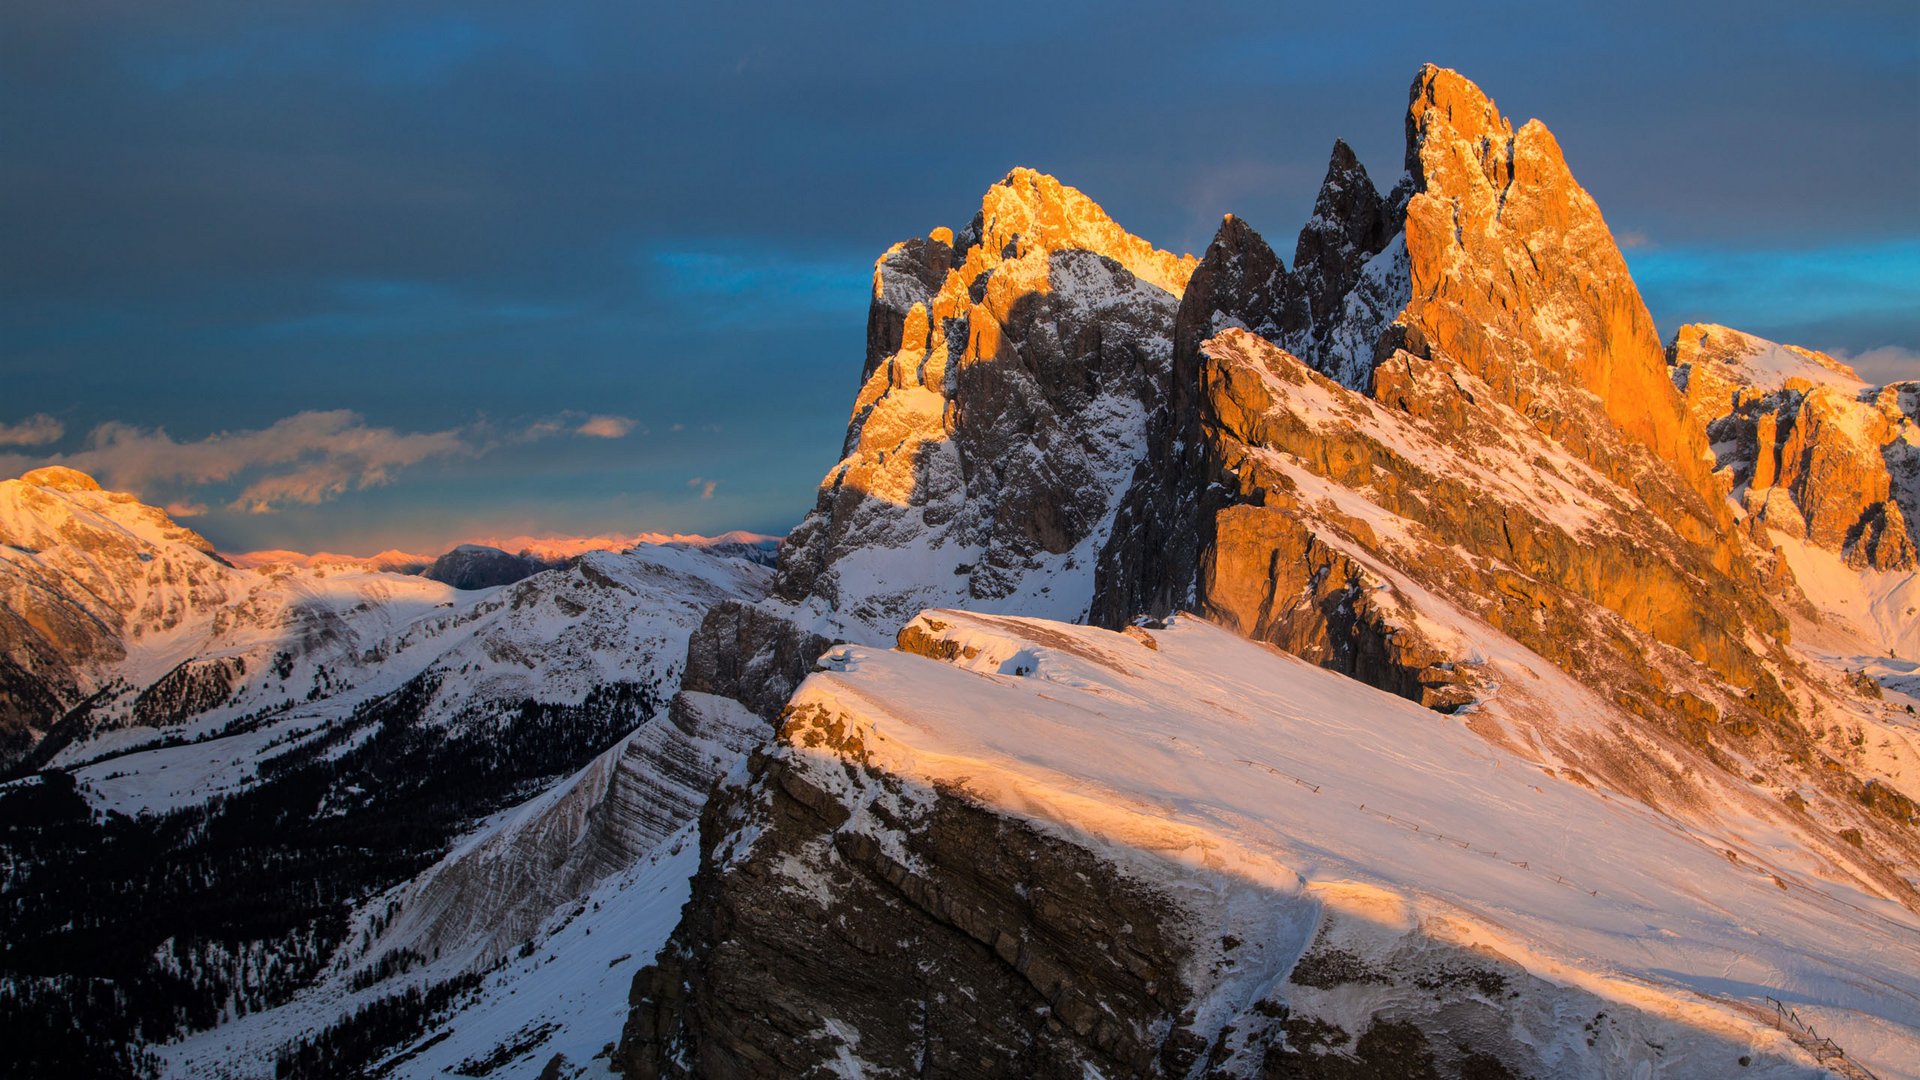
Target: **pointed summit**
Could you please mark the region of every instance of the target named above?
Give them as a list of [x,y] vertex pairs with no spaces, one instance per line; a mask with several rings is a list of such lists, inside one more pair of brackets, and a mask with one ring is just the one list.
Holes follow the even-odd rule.
[[1427,162],[1423,154],[1425,139],[1428,131],[1443,127],[1465,144],[1481,146],[1485,154],[1491,155],[1494,145],[1512,139],[1512,126],[1498,111],[1493,101],[1474,83],[1458,72],[1429,63],[1423,66],[1412,84],[1407,122],[1406,170],[1422,188]]
[[1413,192],[1404,218],[1412,300],[1401,320],[1416,353],[1443,354],[1488,384],[1506,405],[1534,417],[1540,426],[1621,482],[1634,482],[1641,469],[1591,440],[1592,421],[1576,402],[1563,402],[1552,383],[1563,381],[1596,397],[1611,425],[1673,467],[1702,501],[1697,510],[1710,521],[1724,515],[1711,477],[1704,436],[1689,419],[1666,373],[1665,350],[1598,206],[1573,177],[1554,138],[1540,121],[1530,120],[1516,132],[1483,91],[1458,73],[1429,65],[1413,80],[1408,115],[1408,170]]
[[1200,342],[1227,325],[1241,325],[1267,339],[1278,341],[1305,328],[1307,320],[1306,306],[1284,264],[1263,237],[1242,219],[1230,214],[1226,216],[1188,284],[1175,327],[1176,380],[1181,377],[1181,361],[1194,358]]
[[1323,183],[1316,199],[1313,214],[1300,233],[1296,247],[1294,266],[1315,325],[1327,325],[1339,312],[1343,299],[1358,279],[1363,265],[1386,246],[1400,224],[1388,214],[1388,201],[1378,193],[1365,169],[1345,142],[1336,139]]
[[1034,248],[1046,251],[1085,250],[1114,259],[1138,278],[1177,296],[1182,293],[1197,261],[1192,255],[1177,256],[1160,250],[1119,226],[1098,204],[1078,190],[1032,168],[1016,167],[984,194],[981,210],[958,240],[961,249],[976,245],[993,261],[1016,258]]

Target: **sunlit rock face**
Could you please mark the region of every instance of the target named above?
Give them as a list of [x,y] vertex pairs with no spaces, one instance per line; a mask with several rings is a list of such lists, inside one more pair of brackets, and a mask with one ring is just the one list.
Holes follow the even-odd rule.
[[1680,328],[1669,351],[1672,376],[1695,420],[1708,432],[1717,463],[1746,514],[1747,527],[1756,540],[1769,546],[1768,529],[1840,554],[1852,567],[1901,572],[1915,568],[1914,524],[1920,503],[1920,384],[1909,382],[1870,388],[1851,368],[1824,353],[1770,342],[1723,326],[1698,324]]
[[815,509],[793,533],[782,557],[776,595],[791,602],[815,602],[848,623],[891,630],[928,603],[960,602],[1081,617],[1089,600],[1095,551],[1146,443],[1147,418],[1164,404],[1175,310],[1196,260],[1159,251],[1121,228],[1087,197],[1049,177],[1022,168],[990,189],[972,223],[956,237],[946,230],[892,247],[876,264],[865,379],[854,406],[843,459],[827,474]]
[[[1460,694],[1419,682],[1437,660],[1409,628],[1393,630],[1362,567],[1309,525],[1311,509],[1271,474],[1275,454],[1395,515],[1420,521],[1440,547],[1454,547],[1527,580],[1527,600],[1492,622],[1537,633],[1543,591],[1572,604],[1538,640],[1565,659],[1615,652],[1572,647],[1589,604],[1747,686],[1769,683],[1746,632],[1778,633],[1779,618],[1745,595],[1760,589],[1737,537],[1730,538],[1701,432],[1667,378],[1664,352],[1597,207],[1572,178],[1550,134],[1536,121],[1515,132],[1480,90],[1454,72],[1428,67],[1414,80],[1407,119],[1408,177],[1382,196],[1343,145],[1337,145],[1312,219],[1300,235],[1291,272],[1247,224],[1229,217],[1195,273],[1176,324],[1171,409],[1103,554],[1094,617],[1116,626],[1142,611],[1211,610],[1236,627],[1410,697],[1449,701]],[[1430,585],[1495,613],[1504,591],[1446,558],[1428,557]],[[1697,602],[1709,595],[1743,613],[1731,629]],[[1509,478],[1540,475],[1541,491],[1520,491]],[[1388,543],[1367,535],[1357,547],[1376,552]],[[1252,338],[1280,346],[1263,355]]]
[[104,491],[92,478],[69,468],[49,466],[0,483],[0,768],[14,763],[75,703],[103,687],[134,641],[165,638],[186,624],[204,618],[244,590],[243,577],[219,561],[207,540],[129,495]]

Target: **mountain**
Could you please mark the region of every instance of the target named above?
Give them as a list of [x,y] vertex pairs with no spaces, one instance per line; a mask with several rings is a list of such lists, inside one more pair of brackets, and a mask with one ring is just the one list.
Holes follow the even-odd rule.
[[1715,326],[1686,326],[1663,346],[1602,215],[1538,120],[1514,127],[1470,80],[1427,66],[1409,91],[1405,173],[1384,193],[1342,142],[1288,263],[1249,222],[1229,214],[1201,259],[1155,250],[1069,185],[1022,168],[989,187],[969,224],[897,243],[877,259],[859,385],[839,459],[771,568],[756,537],[563,552],[507,540],[451,553],[447,577],[523,560],[564,564],[479,591],[335,562],[238,568],[159,512],[61,469],[0,486],[9,596],[1,690],[25,776],[0,788],[9,916],[0,1000],[19,1069],[206,1076],[730,1076],[1897,1077],[1920,1053],[1920,577],[1913,569],[1918,385],[1867,386],[1835,359]]
[[1822,353],[1766,341],[1720,325],[1690,325],[1679,329],[1668,355],[1675,383],[1685,394],[1688,407],[1712,439],[1716,465],[1731,485],[1749,534],[1764,545],[1773,531],[1841,555],[1855,570],[1910,571],[1915,568],[1915,542],[1911,524],[1920,513],[1920,381],[1871,388],[1844,364]]
[[514,583],[550,567],[542,561],[529,555],[514,555],[497,548],[473,544],[461,544],[439,556],[421,572],[422,576],[465,590],[483,589]]
[[281,564],[304,568],[336,567],[406,574],[418,574],[432,563],[435,557],[391,549],[368,556],[354,556],[328,552],[304,553],[283,549],[268,549],[238,554],[222,552],[222,558],[235,567],[249,569]]
[[90,477],[56,466],[0,483],[0,582],[6,601],[0,620],[0,671],[7,687],[0,708],[0,764],[45,763],[76,740],[97,739],[114,749],[165,737],[190,717],[212,715],[233,719],[323,694],[363,669],[362,654],[379,638],[453,600],[449,590],[434,582],[342,566],[244,571],[221,559],[206,540],[127,494],[103,491]]
[[777,556],[780,538],[736,530],[714,537],[686,534],[643,533],[586,537],[536,537],[488,538],[458,545],[436,557],[391,550],[364,557],[326,553],[304,554],[279,548],[221,556],[233,566],[251,569],[279,565],[297,567],[354,569],[420,575],[465,589],[488,588],[521,580],[543,570],[557,568],[573,558],[594,551],[623,552],[642,545],[678,545],[695,547],[772,566]]
[[834,634],[889,634],[921,608],[955,602],[1074,618],[1083,615],[1096,556],[1114,507],[1139,461],[1148,416],[1161,407],[1159,378],[1171,348],[1167,327],[1194,264],[1128,235],[1083,194],[1046,176],[1021,168],[990,188],[974,220],[956,236],[949,229],[893,246],[878,262],[863,378],[840,460],[823,481],[815,508],[787,539],[774,595],[817,613]]
[[[240,1069],[273,1072],[276,1054],[305,1031],[270,1026],[292,1014],[323,1030],[364,1005],[377,1017],[402,1012],[408,996],[388,980],[411,971],[446,995],[519,946],[541,921],[643,860],[691,818],[709,783],[744,750],[737,705],[670,712],[690,637],[712,604],[762,596],[770,571],[755,562],[680,543],[589,553],[504,587],[465,592],[426,578],[339,566],[234,568],[159,511],[69,470],[43,470],[0,485],[8,605],[4,637],[18,742],[35,774],[0,787],[10,913],[1,991],[15,1064],[35,1073],[113,1074],[160,1063],[152,1048],[183,1034],[214,1027],[224,1041],[264,1016],[271,1036]],[[543,888],[526,888],[527,859],[571,866]],[[190,1071],[222,1071],[231,1059],[218,1045]],[[562,807],[545,817],[524,803],[545,798]]]
[[[780,728],[705,811],[693,898],[655,964],[639,975],[619,1058],[630,1076],[919,1072],[1041,1076],[1894,1075],[1920,1056],[1920,897],[1914,664],[1899,657],[1914,575],[1873,554],[1897,542],[1823,533],[1803,549],[1868,579],[1842,589],[1751,524],[1726,402],[1681,373],[1688,334],[1664,349],[1604,221],[1540,122],[1513,127],[1467,79],[1427,67],[1409,94],[1407,176],[1384,195],[1340,144],[1291,269],[1246,222],[1230,216],[1191,274],[1117,320],[1122,342],[1152,341],[1115,390],[1091,361],[1084,390],[1047,375],[1056,340],[1107,342],[1105,332],[1032,333],[991,273],[954,301],[941,266],[991,264],[991,253],[943,251],[943,234],[897,246],[878,263],[865,380],[843,459],[783,557],[774,599],[755,608],[734,688]],[[1873,451],[1904,477],[1905,390],[1850,398],[1878,418],[1807,428],[1805,461],[1855,461],[1860,474],[1805,464],[1801,515],[1838,488],[1893,537],[1894,481],[1873,480]],[[1083,469],[1070,529],[1046,481],[1081,460],[1048,424],[1102,393],[1134,404],[1108,466]],[[1135,251],[1103,230],[1049,235],[1049,279],[1025,309],[1049,312],[1073,243],[1110,270]],[[793,632],[843,638],[811,677],[777,661]],[[1010,414],[1023,424],[992,431],[997,467],[969,468],[968,425]],[[1066,190],[1020,220],[1100,220]],[[1045,200],[1053,189],[1018,172],[1006,184]],[[998,192],[963,239],[984,235]]]

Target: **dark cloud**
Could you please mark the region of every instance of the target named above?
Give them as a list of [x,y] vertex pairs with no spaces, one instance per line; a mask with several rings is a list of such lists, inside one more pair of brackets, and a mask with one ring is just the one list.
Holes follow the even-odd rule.
[[[1616,229],[1642,252],[1847,252],[1920,235],[1910,178],[1919,172],[1920,12],[1910,3],[1803,6],[1740,4],[1423,5],[1358,15],[1327,5],[1026,4],[931,8],[885,4],[424,3],[22,2],[0,15],[0,370],[17,414],[45,413],[77,432],[111,420],[198,436],[345,408],[398,431],[448,430],[478,413],[552,415],[583,402],[657,429],[734,421],[740,436],[642,456],[573,458],[581,473],[543,478],[559,527],[609,506],[607,492],[659,493],[620,512],[742,516],[732,524],[779,530],[799,515],[838,441],[858,367],[870,260],[892,240],[967,219],[983,188],[1017,163],[1054,171],[1155,243],[1198,252],[1228,209],[1285,242],[1306,214],[1335,136],[1351,141],[1384,186],[1399,173],[1406,83],[1424,60],[1460,67],[1517,117],[1544,117]],[[1755,331],[1804,330],[1836,348],[1920,347],[1911,306],[1847,308],[1800,288]],[[1739,321],[1738,284],[1707,297],[1680,281],[1647,289],[1656,312]],[[336,518],[281,527],[379,527],[378,491],[333,503]],[[481,492],[449,480],[440,511],[465,512]],[[721,479],[712,500],[689,499],[686,475]],[[683,527],[675,520],[608,522],[603,528]]]

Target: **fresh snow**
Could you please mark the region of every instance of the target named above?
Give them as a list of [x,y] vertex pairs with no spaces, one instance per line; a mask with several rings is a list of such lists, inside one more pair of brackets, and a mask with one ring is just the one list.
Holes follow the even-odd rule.
[[[820,705],[855,722],[875,767],[914,781],[960,787],[985,804],[1056,829],[1148,879],[1211,875],[1223,895],[1253,896],[1282,938],[1340,911],[1340,925],[1415,926],[1433,938],[1498,952],[1553,985],[1576,988],[1649,1018],[1672,1038],[1632,1076],[1684,1076],[1725,1069],[1726,1048],[1810,1064],[1772,1017],[1775,998],[1883,1077],[1909,1075],[1920,1058],[1920,917],[1813,868],[1821,861],[1796,848],[1792,832],[1737,817],[1712,837],[1635,802],[1587,787],[1472,732],[1463,718],[1447,718],[1185,616],[1153,635],[1157,650],[1124,636],[1080,626],[943,611],[923,615],[924,625],[975,651],[956,663],[850,645],[797,692],[795,705]],[[1537,1032],[1546,1039],[1579,1039],[1578,1024]],[[1276,957],[1305,946],[1273,941]]]

